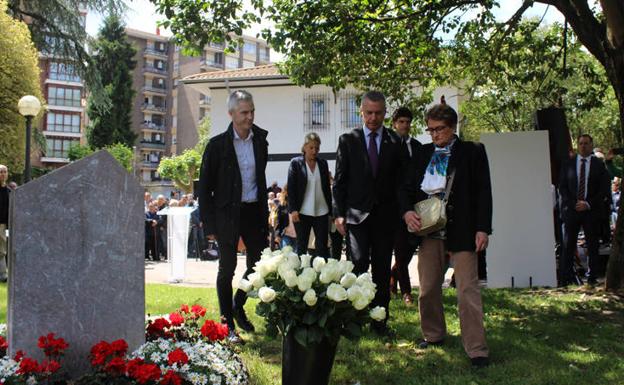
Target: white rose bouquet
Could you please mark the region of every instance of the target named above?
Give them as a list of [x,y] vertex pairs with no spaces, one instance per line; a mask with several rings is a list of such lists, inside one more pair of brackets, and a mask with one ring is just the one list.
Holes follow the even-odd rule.
[[374,319],[383,320],[387,311],[379,306],[371,310],[369,306],[376,294],[376,286],[368,272],[357,276],[352,272],[354,265],[351,261],[326,260],[319,257],[313,258],[308,255],[298,256],[289,246],[284,249],[272,252],[266,248],[254,268],[254,272],[240,282],[239,287],[251,296],[261,299],[256,308],[257,313],[265,318],[267,331],[271,335],[294,333],[295,339],[303,346],[319,343],[324,337],[336,342],[341,335],[351,339],[357,339],[361,334],[362,326]]

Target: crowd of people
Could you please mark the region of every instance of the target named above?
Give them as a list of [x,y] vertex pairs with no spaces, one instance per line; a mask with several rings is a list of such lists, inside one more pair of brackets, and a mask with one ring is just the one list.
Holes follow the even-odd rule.
[[197,201],[193,194],[183,194],[173,191],[168,199],[162,194],[153,199],[151,193],[146,191],[144,195],[145,229],[145,259],[155,261],[167,259],[167,216],[159,214],[160,212],[168,207],[189,207],[194,209],[191,212],[189,226],[190,228],[188,244],[188,256],[191,258],[202,258],[202,253],[207,252],[202,231],[201,233],[202,224],[199,218],[199,211]]
[[[400,294],[407,307],[414,305],[408,266],[415,252],[419,254],[417,266],[420,283],[418,302],[423,339],[417,345],[421,348],[445,343],[446,331],[441,289],[445,272],[452,265],[454,272],[452,283],[457,289],[460,324],[463,346],[473,365],[481,368],[489,363],[479,281],[486,278],[485,254],[492,228],[492,199],[488,160],[483,144],[461,140],[456,134],[458,114],[444,102],[429,108],[425,121],[433,142],[424,146],[409,135],[413,117],[408,107],[397,108],[392,115],[392,130],[383,126],[387,106],[383,94],[373,91],[364,94],[361,104],[362,127],[340,136],[334,176],[329,169],[327,161],[319,157],[321,138],[311,131],[302,140],[301,155],[291,160],[285,185],[280,187],[276,181],[267,187],[265,171],[268,157],[267,132],[253,124],[255,110],[252,95],[245,91],[235,91],[228,98],[228,111],[232,121],[227,130],[210,140],[203,155],[197,202],[191,194],[168,200],[161,196],[154,200],[146,192],[146,258],[159,259],[165,255],[166,217],[157,215],[166,205],[195,207],[190,224],[192,232],[189,248],[201,251],[203,238],[218,243],[220,257],[216,286],[222,319],[229,325],[231,342],[242,342],[236,326],[248,332],[256,330],[245,314],[246,292],[231,287],[238,251],[246,250],[246,278],[265,247],[273,249],[291,246],[297,253],[339,259],[345,255],[354,265],[354,274],[370,271],[378,290],[372,305],[388,308],[392,294]],[[578,151],[563,165],[557,186],[563,250],[559,258],[559,285],[581,283],[574,265],[579,229],[583,229],[588,251],[587,283],[595,283],[600,236],[611,232],[616,217],[620,194],[620,180],[613,175],[622,173],[613,163],[613,150],[606,155],[606,166],[593,149],[593,139],[588,135],[580,135],[577,143]],[[446,203],[446,223],[440,230],[424,231],[421,214],[415,211],[414,204],[434,197]],[[385,320],[372,324],[372,330],[382,336],[394,336],[394,331],[388,327],[389,310]]]
[[[216,286],[222,319],[228,324],[232,343],[243,342],[235,327],[250,332],[256,330],[245,314],[246,292],[232,288],[239,238],[246,247],[246,277],[251,273],[263,249],[290,246],[299,254],[308,253],[325,258],[341,258],[343,254],[354,264],[354,274],[370,271],[378,290],[371,306],[388,307],[394,286],[400,287],[403,300],[408,306],[414,304],[407,266],[419,246],[418,272],[421,284],[419,303],[423,337],[419,344],[421,348],[444,343],[446,333],[441,292],[443,277],[449,261],[454,267],[463,345],[473,365],[483,367],[489,363],[477,269],[477,254],[485,251],[491,231],[492,201],[488,162],[483,144],[463,141],[456,135],[457,113],[445,103],[433,106],[426,114],[427,130],[434,142],[424,146],[408,135],[413,118],[410,110],[404,107],[396,110],[392,117],[392,129],[385,127],[386,103],[384,95],[375,91],[364,93],[361,102],[362,127],[342,135],[339,140],[333,178],[326,160],[318,157],[322,139],[315,133],[308,133],[302,140],[301,155],[291,160],[286,185],[279,187],[276,182],[267,187],[265,171],[268,158],[267,131],[254,124],[255,108],[252,95],[244,90],[230,93],[227,106],[231,122],[225,131],[211,139],[203,155],[199,184],[199,210],[204,233],[209,240],[218,241],[220,256]],[[421,217],[414,209],[414,204],[430,197],[438,197],[446,202],[447,222],[443,229],[431,232],[422,229]],[[396,334],[388,325],[389,310],[385,320],[372,323],[372,330],[385,338]]]

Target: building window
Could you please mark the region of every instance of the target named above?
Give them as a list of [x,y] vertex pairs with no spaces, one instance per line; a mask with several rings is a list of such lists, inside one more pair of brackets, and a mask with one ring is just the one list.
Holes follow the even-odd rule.
[[46,141],[47,147],[45,155],[46,157],[61,158],[68,158],[68,153],[71,146],[79,144],[79,139],[68,139],[52,138],[48,138]]
[[255,62],[253,61],[247,60],[243,60],[243,68],[250,68],[255,67]]
[[76,82],[81,82],[81,78],[77,75],[74,65],[65,63],[55,62],[51,62],[49,70],[49,78],[53,80],[69,81]]
[[307,130],[321,130],[329,128],[329,95],[325,93],[321,93],[317,94],[309,94],[305,96],[304,105],[304,128]]
[[245,42],[243,47],[245,56],[246,55],[250,55],[255,57],[256,55],[256,43],[254,42]]
[[358,99],[360,95],[353,93],[346,93],[342,95],[341,105],[342,129],[348,130],[356,128],[362,125],[359,109]]
[[81,107],[81,90],[75,88],[49,87],[48,89],[47,100],[50,105],[60,106],[77,107]]
[[264,47],[264,49],[260,49],[260,56],[259,60],[263,62],[269,62],[270,60],[270,48],[268,47]]
[[223,65],[223,53],[221,52],[218,52],[214,53],[214,64]]
[[239,59],[234,57],[227,56],[225,59],[225,65],[226,69],[235,69],[239,67]]
[[63,132],[72,133],[80,133],[80,115],[76,114],[49,112],[47,114],[46,127],[47,131]]

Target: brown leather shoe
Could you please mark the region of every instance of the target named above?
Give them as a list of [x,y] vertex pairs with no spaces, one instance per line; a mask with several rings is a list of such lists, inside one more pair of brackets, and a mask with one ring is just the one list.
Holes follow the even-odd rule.
[[412,293],[407,293],[403,294],[403,302],[404,302],[406,306],[410,307],[414,305],[414,300],[411,294]]

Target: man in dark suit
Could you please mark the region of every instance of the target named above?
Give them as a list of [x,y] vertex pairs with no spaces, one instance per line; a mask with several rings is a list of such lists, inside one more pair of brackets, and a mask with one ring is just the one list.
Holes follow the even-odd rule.
[[[477,253],[486,249],[492,229],[492,198],[489,165],[484,146],[478,143],[461,141],[455,134],[458,120],[457,113],[449,106],[443,103],[429,109],[426,116],[427,132],[432,136],[432,143],[423,146],[416,157],[412,158],[400,191],[401,211],[409,231],[418,232],[421,226],[420,218],[413,209],[415,203],[433,196],[449,200],[446,206],[447,221],[445,229],[422,236],[418,257],[418,271],[420,282],[419,309],[423,339],[418,346],[423,349],[431,345],[442,345],[447,334],[441,288],[446,270],[446,258],[448,253],[453,268],[456,281],[462,344],[474,367],[483,367],[489,364],[489,351],[486,343],[481,295],[478,284]],[[452,185],[446,197],[446,191],[451,180]]]
[[[399,218],[399,222],[396,233],[394,243],[394,249],[395,263],[392,267],[391,274],[390,289],[392,293],[397,293],[397,283],[400,288],[404,303],[408,306],[412,306],[414,302],[411,292],[411,285],[408,267],[420,239],[414,236],[409,233],[403,220]],[[410,159],[415,156],[422,146],[420,142],[410,136],[410,131],[413,115],[411,111],[406,107],[400,107],[393,113],[392,120],[394,129],[401,139],[401,145],[406,152],[406,156]]]
[[232,283],[237,261],[237,248],[239,236],[243,238],[247,253],[247,268],[244,278],[250,274],[262,251],[267,246],[268,222],[267,191],[265,172],[268,154],[267,132],[253,124],[255,111],[252,96],[247,91],[235,91],[228,97],[228,111],[232,121],[227,130],[211,139],[204,152],[200,175],[200,213],[207,238],[212,241],[217,240],[219,244],[220,256],[217,280],[217,291],[221,314],[230,329],[230,339],[234,342],[242,342],[234,330],[235,326],[234,321],[245,331],[253,331],[254,327],[247,318],[243,308],[246,301],[246,293],[239,289],[232,299]]
[[590,135],[584,134],[577,138],[577,148],[578,154],[563,164],[560,175],[559,192],[561,197],[562,215],[565,230],[564,239],[565,248],[559,266],[559,284],[563,286],[576,283],[573,263],[576,250],[578,233],[581,227],[583,228],[588,250],[588,284],[595,284],[597,271],[600,229],[601,221],[608,217],[608,203],[610,199],[609,176],[603,161],[592,155],[593,147],[593,140]]
[[[377,292],[371,306],[384,306],[387,311],[390,298],[389,285],[393,241],[398,215],[397,191],[400,181],[401,168],[405,160],[398,135],[393,131],[382,126],[386,111],[385,97],[381,92],[371,91],[363,94],[360,110],[363,121],[363,128],[359,128],[340,136],[337,152],[335,176],[333,188],[333,208],[336,227],[341,234],[346,234],[351,252],[351,260],[355,266],[354,272],[358,274],[365,273],[371,265],[372,277],[377,286]],[[373,324],[373,330],[382,335],[392,334],[386,325],[386,321]]]

